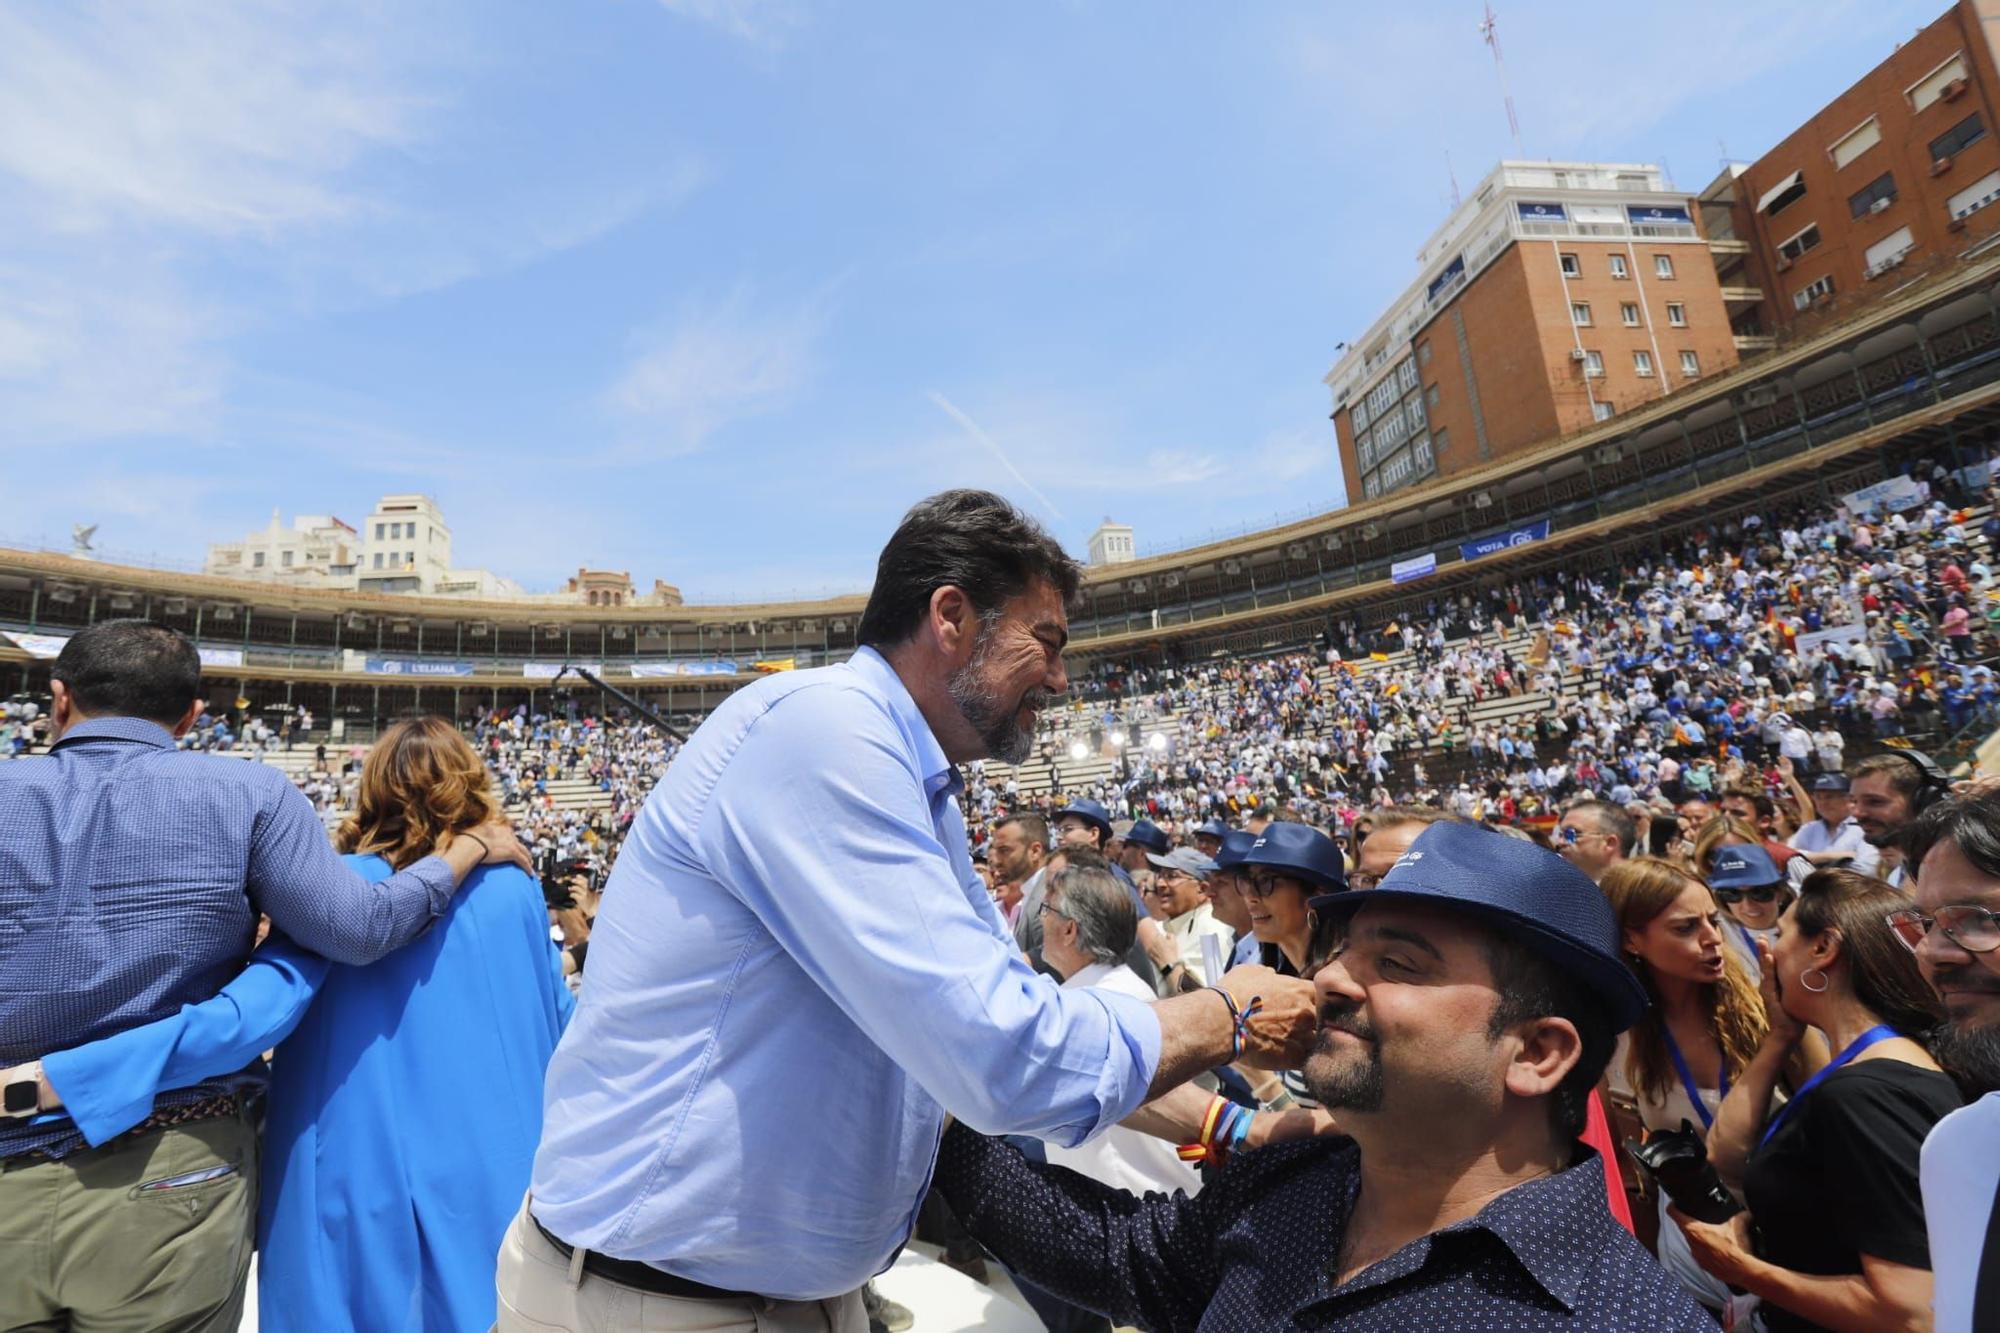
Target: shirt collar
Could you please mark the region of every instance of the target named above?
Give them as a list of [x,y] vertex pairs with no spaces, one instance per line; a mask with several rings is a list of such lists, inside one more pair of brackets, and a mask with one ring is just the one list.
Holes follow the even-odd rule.
[[1094,986],[1110,975],[1115,965],[1096,961],[1086,966],[1061,983],[1063,989],[1080,989]]
[[52,749],[82,740],[111,740],[141,744],[163,749],[174,748],[175,741],[170,731],[157,723],[134,717],[109,716],[84,720],[69,728]]
[[927,794],[934,797],[940,794],[955,795],[963,788],[963,782],[955,766],[950,763],[909,691],[894,669],[875,648],[864,646],[854,651],[848,665],[886,700],[895,716],[916,747],[917,757]]
[[1578,1160],[1560,1173],[1508,1189],[1474,1216],[1437,1234],[1482,1228],[1502,1242],[1537,1283],[1568,1309],[1574,1312],[1579,1291],[1603,1247],[1596,1243],[1613,1222],[1606,1201],[1603,1169],[1596,1151],[1580,1147]]

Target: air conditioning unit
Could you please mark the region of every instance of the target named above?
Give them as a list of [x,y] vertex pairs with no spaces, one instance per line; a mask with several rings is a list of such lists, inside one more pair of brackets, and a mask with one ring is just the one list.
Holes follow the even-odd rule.
[[1952,156],[1945,156],[1934,160],[1931,164],[1929,174],[1934,177],[1944,174],[1950,170],[1953,162]]
[[1869,208],[1870,214],[1878,214],[1887,210],[1894,201],[1893,197],[1885,196],[1874,201]]
[[1949,81],[1940,92],[1941,100],[1952,101],[1962,96],[1967,89],[1967,80],[1961,77]]
[[1947,231],[1960,232],[1966,229],[1967,223],[1965,217],[1961,216],[1952,218],[1947,224]]
[[468,626],[468,633],[470,637],[479,638],[486,637],[489,633],[489,626],[483,622],[474,622]]
[[1780,254],[1775,265],[1777,271],[1781,273],[1787,271],[1793,266],[1793,262],[1790,257]]
[[1588,355],[1585,349],[1579,348],[1572,348],[1569,355],[1572,362],[1581,363],[1587,361]]
[[236,612],[233,607],[217,605],[210,611],[210,618],[215,621],[225,622],[232,621],[236,618]]

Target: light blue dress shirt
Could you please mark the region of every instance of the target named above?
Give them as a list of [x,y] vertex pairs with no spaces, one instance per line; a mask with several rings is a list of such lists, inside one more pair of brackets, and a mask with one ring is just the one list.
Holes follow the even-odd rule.
[[888,1265],[909,1234],[932,1168],[946,1110],[985,1133],[1022,1133],[1073,1145],[1128,1115],[1143,1099],[1159,1059],[1159,1023],[1146,1003],[1101,991],[1064,991],[1029,968],[971,866],[956,796],[962,784],[901,681],[881,655],[864,648],[840,666],[775,675],[735,694],[702,725],[646,802],[621,851],[596,920],[579,1007],[549,1066],[544,1132],[533,1175],[533,1213],[564,1241],[715,1286],[788,1299],[822,1299],[850,1292]]

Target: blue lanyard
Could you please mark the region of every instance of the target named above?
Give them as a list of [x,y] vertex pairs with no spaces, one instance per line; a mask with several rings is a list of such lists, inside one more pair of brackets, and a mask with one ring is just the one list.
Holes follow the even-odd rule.
[[1767,1145],[1797,1105],[1828,1077],[1874,1044],[1901,1035],[1889,1025],[1877,1025],[1864,1032],[1838,1054],[1821,1070],[1809,1079],[1787,1103],[1773,1117],[1760,1140],[1759,1147]]
[[1739,921],[1734,923],[1748,951],[1749,962],[1758,963],[1757,939],[1754,933]]
[[[1704,1131],[1712,1128],[1713,1116],[1705,1104],[1700,1089],[1671,1032],[1662,1019],[1662,1035],[1669,1055],[1691,1104],[1702,1122]],[[1727,1056],[1724,1051],[1720,1065],[1719,1082],[1719,1094],[1726,1098],[1730,1085],[1726,1066]]]

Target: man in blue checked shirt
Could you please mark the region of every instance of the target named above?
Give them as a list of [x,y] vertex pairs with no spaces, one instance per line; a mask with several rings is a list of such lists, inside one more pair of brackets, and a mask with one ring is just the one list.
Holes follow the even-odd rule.
[[[972,869],[958,803],[959,763],[987,756],[1015,764],[1028,756],[1037,714],[1067,683],[1061,656],[1079,570],[1055,542],[1002,498],[955,490],[916,505],[884,548],[851,662],[770,677],[734,695],[702,725],[645,804],[608,883],[578,1010],[549,1067],[544,1133],[529,1196],[499,1255],[500,1330],[650,1328],[863,1329],[860,1287],[889,1264],[910,1233],[948,1112],[985,1132],[1030,1134],[1073,1146],[1124,1118],[1149,1096],[1229,1059],[1239,1030],[1248,1060],[1278,1066],[1302,1059],[1316,1024],[1310,985],[1257,968],[1237,968],[1223,986],[1149,1005],[1103,991],[1064,991],[1029,968]],[[1238,1025],[1254,995],[1262,1011]]]
[[244,1093],[262,1082],[261,1063],[235,1076],[162,1091],[144,1122],[94,1148],[54,1102],[39,1057],[148,1024],[217,994],[249,958],[260,911],[295,942],[338,962],[369,963],[414,938],[444,911],[459,883],[481,861],[531,863],[504,821],[485,825],[380,883],[367,883],[336,855],[312,806],[275,767],[175,749],[198,715],[201,666],[195,647],[170,627],[128,619],[101,622],[70,637],[52,667],[53,752],[0,765],[0,1226],[0,1328],[103,1326],[235,1330],[242,1305],[256,1214],[257,1138]]

